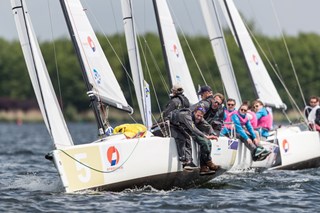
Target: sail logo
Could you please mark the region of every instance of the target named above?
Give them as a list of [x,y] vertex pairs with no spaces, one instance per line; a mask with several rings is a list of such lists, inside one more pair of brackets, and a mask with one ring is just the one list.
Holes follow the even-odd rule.
[[89,36],[88,35],[87,40],[89,45],[93,52],[97,51],[96,50],[95,44],[94,43],[91,37]]
[[173,53],[177,56],[175,57],[179,57],[179,52],[177,47],[176,44],[173,44]]
[[114,147],[116,146],[113,146],[109,147],[106,154],[107,154],[107,159],[109,162],[111,166],[116,166],[114,165],[118,164],[120,158],[119,151]]
[[101,76],[97,70],[95,69],[93,69],[94,78],[97,83],[100,84],[101,82]]
[[253,54],[252,58],[254,63],[257,65],[259,64],[257,56]]
[[285,138],[282,142],[282,147],[286,153],[287,152],[289,151],[289,144],[287,140]]
[[145,91],[146,97],[149,97],[150,95],[150,89],[147,87],[145,87]]

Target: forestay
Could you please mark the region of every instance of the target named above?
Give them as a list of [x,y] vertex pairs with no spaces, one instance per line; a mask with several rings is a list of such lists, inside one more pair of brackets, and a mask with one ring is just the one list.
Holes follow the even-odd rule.
[[90,83],[92,87],[93,93],[103,102],[108,105],[130,112],[132,112],[132,108],[128,105],[126,100],[121,89],[109,64],[88,19],[85,10],[81,4],[80,0],[60,0],[64,2],[65,8],[69,16],[72,27],[73,33],[79,47],[80,54],[85,67],[86,74]]
[[32,26],[27,8],[24,0],[11,0],[12,9],[20,41],[30,77],[36,96],[44,121],[49,132],[53,140],[55,148],[60,148],[74,145],[60,108],[46,67]]

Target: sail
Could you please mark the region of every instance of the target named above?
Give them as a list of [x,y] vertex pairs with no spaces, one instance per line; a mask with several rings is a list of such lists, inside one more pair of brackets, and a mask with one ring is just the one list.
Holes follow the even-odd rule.
[[101,47],[89,21],[84,8],[79,0],[59,0],[62,2],[69,17],[73,35],[76,41],[79,48],[79,54],[81,55],[81,59],[84,65],[86,75],[92,88],[93,93],[104,103],[125,111],[132,112],[132,108],[128,104],[119,85],[106,57]]
[[189,100],[192,105],[198,102],[198,100],[193,82],[186,62],[176,30],[172,17],[169,10],[168,5],[166,0],[154,0],[154,5],[158,21],[158,26],[159,30],[162,35],[163,39],[163,44],[166,54],[167,61],[168,63],[171,81],[172,85],[176,84],[180,84],[184,90],[184,94]]
[[30,77],[36,96],[44,121],[49,132],[53,140],[55,148],[59,148],[63,147],[72,146],[73,142],[64,119],[60,108],[46,67],[34,32],[25,1],[23,0],[11,0],[12,9],[20,41]]
[[236,100],[237,107],[239,107],[242,102],[241,97],[232,65],[229,55],[223,32],[215,4],[212,0],[201,0],[200,3],[201,8],[210,40],[214,53],[221,77],[227,93],[227,96]]
[[[133,15],[133,10],[131,0],[121,0],[124,27],[125,31],[126,41],[131,70],[132,75],[134,83],[135,90],[140,111],[140,112],[144,125],[148,127],[152,125],[151,115],[151,111],[146,110],[150,104],[151,106],[150,100],[151,101],[150,97],[149,88],[145,88],[145,82],[147,86],[148,84],[144,80],[143,71],[142,69],[140,56],[137,42],[135,29]],[[147,103],[147,96],[149,97]]]
[[277,91],[257,50],[241,18],[239,13],[236,8],[232,0],[225,0],[225,6],[227,10],[236,36],[241,49],[244,55],[247,65],[249,69],[252,80],[258,97],[264,104],[278,108],[286,108],[286,105],[282,101]]

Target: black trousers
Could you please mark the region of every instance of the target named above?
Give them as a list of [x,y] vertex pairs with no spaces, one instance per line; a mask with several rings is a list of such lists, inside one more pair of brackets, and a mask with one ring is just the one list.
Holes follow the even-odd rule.
[[170,128],[171,132],[171,136],[175,139],[177,147],[178,154],[179,156],[179,160],[184,162],[187,161],[192,161],[192,149],[191,138],[190,136],[184,129],[177,126],[171,125]]

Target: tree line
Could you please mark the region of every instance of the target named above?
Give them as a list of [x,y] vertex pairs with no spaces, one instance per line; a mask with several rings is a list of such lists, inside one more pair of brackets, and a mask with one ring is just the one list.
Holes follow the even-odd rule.
[[[303,93],[306,99],[312,95],[319,95],[320,87],[320,36],[312,33],[306,34],[302,33],[297,36],[286,36],[285,39],[293,64],[291,64],[282,38],[272,38],[257,34],[256,39],[274,68],[301,109],[304,107],[296,78],[300,82]],[[49,42],[41,42],[40,46],[52,81],[59,100],[63,108],[79,112],[88,110],[89,100],[86,96],[86,91],[77,57],[71,42],[68,38],[62,38]],[[10,41],[0,38],[0,97],[23,101],[35,98],[23,56],[19,41]],[[166,72],[160,43],[158,35],[151,33],[140,36],[142,63],[146,81],[150,84],[153,110],[159,111],[158,106],[163,107],[168,100],[169,79]],[[205,80],[216,92],[224,92],[224,88],[208,38],[203,36],[189,36],[185,39],[181,38],[182,47],[195,85],[204,85]],[[138,111],[133,88],[130,78],[127,74],[130,70],[124,35],[118,34],[107,37],[108,39],[101,35],[98,36],[101,45],[129,103]],[[230,56],[243,100],[254,100],[255,96],[243,57],[231,34],[229,33],[226,37]],[[262,57],[280,95],[289,108],[293,107],[285,89],[270,66],[261,54]],[[159,104],[155,100],[153,89],[155,88]],[[297,71],[295,75],[293,69]]]

